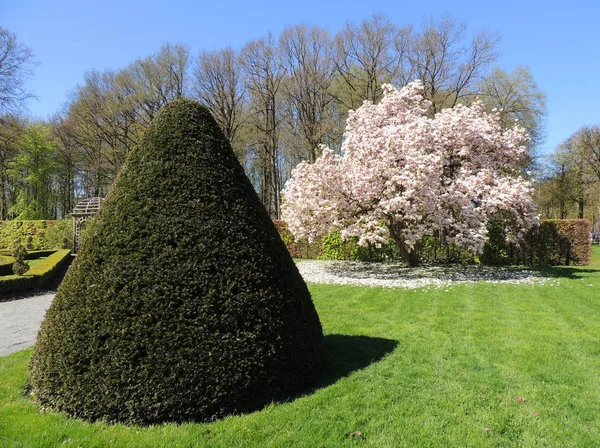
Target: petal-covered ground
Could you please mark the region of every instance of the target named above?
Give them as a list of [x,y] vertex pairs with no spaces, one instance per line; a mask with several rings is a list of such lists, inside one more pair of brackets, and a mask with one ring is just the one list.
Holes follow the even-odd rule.
[[477,265],[451,265],[410,268],[400,263],[370,263],[350,261],[315,260],[297,260],[296,264],[306,282],[314,283],[389,287],[397,287],[411,289],[434,287],[441,288],[460,283],[471,283],[478,282],[535,285],[559,285],[560,281],[543,273],[531,270],[508,267],[493,267]]

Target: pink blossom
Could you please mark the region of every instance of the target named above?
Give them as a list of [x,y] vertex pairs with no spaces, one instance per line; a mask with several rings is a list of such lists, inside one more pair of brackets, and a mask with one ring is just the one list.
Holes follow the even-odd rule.
[[295,168],[283,192],[282,216],[297,239],[305,237],[311,240],[336,228],[342,229],[342,237],[358,236],[360,245],[386,243],[392,231],[400,248],[410,251],[426,236],[444,230],[449,242],[480,253],[487,238],[487,221],[493,217],[502,217],[510,224],[509,237],[515,241],[539,221],[532,199],[532,186],[519,175],[516,164],[526,153],[527,134],[520,126],[502,131],[498,115],[485,113],[480,104],[445,109],[432,118],[427,116],[430,103],[423,98],[423,84],[416,80],[399,90],[388,84],[383,86],[384,96],[379,105],[366,102],[356,111],[350,111],[340,156],[324,146],[321,157],[313,164],[301,163]]

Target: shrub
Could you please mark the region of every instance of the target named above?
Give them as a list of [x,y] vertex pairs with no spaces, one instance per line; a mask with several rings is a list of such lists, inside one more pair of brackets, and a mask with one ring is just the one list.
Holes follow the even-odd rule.
[[13,273],[20,276],[24,275],[29,269],[29,264],[25,263],[25,259],[27,255],[27,251],[22,244],[16,244],[13,253],[13,257],[15,260],[12,266]]
[[323,255],[322,258],[336,260],[358,260],[358,249],[357,238],[352,238],[348,240],[344,241],[339,230],[335,230],[326,235],[321,245]]
[[293,235],[289,230],[286,222],[279,220],[273,221],[282,240],[293,258],[300,258],[342,260],[357,260],[371,262],[386,261],[396,259],[398,255],[393,240],[379,248],[371,244],[365,247],[358,245],[358,238],[354,237],[346,240],[342,239],[341,234],[339,230],[334,230],[317,241],[310,243],[304,239],[297,242]]
[[511,263],[510,250],[510,246],[505,237],[504,225],[501,220],[491,220],[488,224],[488,241],[484,246],[482,254],[480,256],[480,262],[485,265],[506,265]]
[[373,243],[366,246],[360,246],[358,243],[358,237],[353,237],[343,240],[340,230],[334,230],[325,237],[321,245],[322,254],[322,258],[336,260],[357,260],[365,262],[380,262],[397,258],[395,245],[392,240],[378,248]]
[[97,216],[89,224],[80,251],[64,279],[42,325],[30,364],[30,380],[33,394],[42,405],[80,418],[146,424],[165,421],[210,420],[234,413],[254,410],[273,400],[289,397],[318,380],[324,361],[324,341],[321,326],[307,288],[268,215],[222,132],[207,109],[188,99],[171,102],[158,113],[138,147],[132,151]]

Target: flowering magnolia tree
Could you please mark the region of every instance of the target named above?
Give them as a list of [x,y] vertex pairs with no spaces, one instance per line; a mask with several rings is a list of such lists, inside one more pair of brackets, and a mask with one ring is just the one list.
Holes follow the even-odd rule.
[[480,104],[445,109],[432,118],[426,114],[431,103],[423,98],[423,83],[416,81],[399,90],[390,85],[383,85],[384,97],[378,105],[366,102],[357,111],[350,111],[340,156],[325,146],[315,164],[301,163],[295,168],[283,192],[282,216],[296,238],[306,237],[311,240],[339,227],[344,238],[357,236],[361,245],[372,243],[379,245],[391,237],[410,266],[418,265],[418,246],[423,237],[442,231],[447,241],[477,253],[481,252],[487,238],[487,223],[492,218],[502,218],[507,224],[508,238],[516,242],[539,220],[531,196],[531,185],[517,174],[516,164],[525,154],[526,133],[520,126],[502,131],[498,115],[485,113]]

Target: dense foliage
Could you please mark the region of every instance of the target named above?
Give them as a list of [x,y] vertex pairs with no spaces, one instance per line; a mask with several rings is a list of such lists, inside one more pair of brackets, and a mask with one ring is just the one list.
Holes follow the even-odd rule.
[[306,239],[296,239],[290,231],[286,222],[281,220],[273,220],[277,230],[279,233],[282,240],[285,244],[291,256],[295,258],[306,258],[313,259],[320,258],[322,255],[321,240],[310,242]]
[[358,237],[352,237],[344,239],[339,229],[335,229],[324,237],[321,246],[322,254],[321,258],[336,260],[355,260],[369,262],[373,262],[390,261],[398,257],[394,242],[390,240],[386,243],[377,246],[374,244],[369,244],[362,246],[358,244]]
[[292,257],[299,258],[318,259],[345,260],[356,260],[368,262],[373,262],[390,261],[398,258],[399,256],[392,241],[378,247],[372,243],[362,247],[358,243],[358,238],[352,238],[346,239],[342,238],[341,233],[339,229],[335,229],[323,237],[311,242],[304,238],[297,241],[289,230],[287,223],[281,220],[273,220],[282,240],[285,244]]
[[11,249],[16,244],[23,244],[27,250],[39,250],[62,249],[72,248],[73,242],[73,225],[71,217],[56,221],[40,220],[26,221],[20,220],[4,221],[0,223],[0,249]]
[[190,100],[180,100],[167,104],[157,115],[141,143],[131,154],[96,218],[89,225],[79,255],[64,279],[41,327],[30,366],[32,392],[41,404],[77,417],[144,424],[165,421],[210,420],[232,413],[254,410],[273,400],[282,399],[318,381],[324,360],[324,340],[320,323],[305,284],[230,146],[207,109]]

